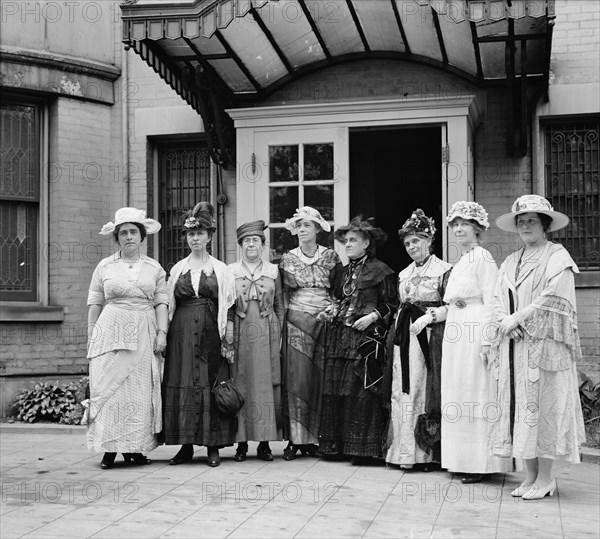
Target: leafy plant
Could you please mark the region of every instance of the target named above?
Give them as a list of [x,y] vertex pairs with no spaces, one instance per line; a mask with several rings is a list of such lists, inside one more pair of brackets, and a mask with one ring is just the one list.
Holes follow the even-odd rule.
[[600,382],[594,384],[592,380],[584,373],[580,372],[582,382],[579,387],[579,391],[582,409],[586,432],[587,443],[595,447],[600,448]]
[[589,421],[600,420],[600,382],[594,384],[592,380],[584,373],[580,371],[580,376],[582,380],[579,390],[581,402],[584,418]]
[[44,421],[78,425],[84,412],[81,402],[86,397],[88,378],[84,377],[77,382],[62,384],[58,382],[54,384],[46,382],[42,383],[36,383],[32,389],[21,389],[17,394],[11,407],[16,413],[16,419],[31,423],[38,421]]

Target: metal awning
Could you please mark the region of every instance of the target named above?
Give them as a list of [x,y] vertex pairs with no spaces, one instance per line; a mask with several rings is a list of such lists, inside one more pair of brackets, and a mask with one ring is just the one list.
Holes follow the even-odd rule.
[[[151,66],[193,107],[200,113],[209,129],[217,121],[220,130],[232,129],[222,110],[261,101],[286,84],[316,70],[338,63],[360,59],[383,58],[424,63],[453,73],[480,87],[499,84],[506,85],[511,103],[526,101],[529,88],[547,88],[555,0],[172,0],[129,0],[122,4],[123,38],[125,45],[132,48]],[[524,114],[523,110],[513,115],[516,124]],[[518,144],[522,153],[524,143],[521,139]]]

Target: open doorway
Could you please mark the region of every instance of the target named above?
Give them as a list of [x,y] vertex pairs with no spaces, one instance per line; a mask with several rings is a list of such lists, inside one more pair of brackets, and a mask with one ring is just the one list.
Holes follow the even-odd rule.
[[438,231],[434,245],[436,256],[442,257],[442,236],[441,229],[444,225],[442,211],[442,126],[432,126],[402,128],[395,126],[391,128],[362,128],[350,131],[350,217],[362,213],[364,218],[375,217],[377,225],[388,233],[388,241],[377,250],[377,257],[398,273],[412,262],[398,238],[397,231],[415,208],[420,208],[429,216],[434,218]]

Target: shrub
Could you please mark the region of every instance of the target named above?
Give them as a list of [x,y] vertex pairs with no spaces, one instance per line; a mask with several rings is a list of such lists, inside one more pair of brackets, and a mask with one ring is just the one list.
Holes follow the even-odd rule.
[[62,384],[58,382],[54,384],[46,382],[42,383],[36,383],[32,389],[21,389],[17,394],[11,407],[16,414],[17,419],[23,421],[31,423],[38,421],[56,422],[67,424],[79,424],[84,410],[81,402],[86,396],[88,377],[83,377],[77,382]]
[[586,432],[586,444],[600,449],[600,382],[594,384],[590,378],[584,372],[579,372],[582,382],[579,387],[579,391],[582,409]]

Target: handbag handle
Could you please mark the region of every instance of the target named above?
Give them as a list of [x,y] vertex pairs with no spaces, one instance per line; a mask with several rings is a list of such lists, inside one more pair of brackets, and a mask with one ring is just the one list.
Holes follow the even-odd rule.
[[219,376],[222,369],[223,365],[226,361],[226,359],[222,357],[221,356],[221,361],[222,361],[214,383],[212,387],[213,390],[218,384],[217,381],[218,383]]

